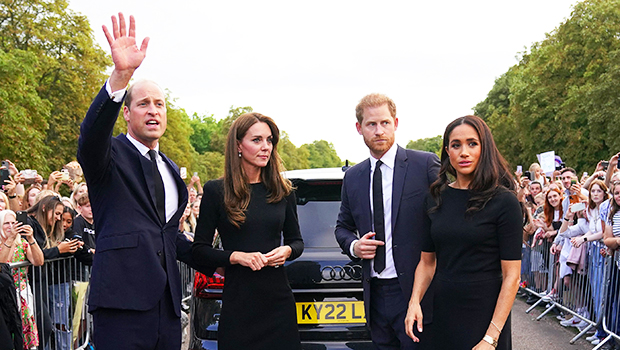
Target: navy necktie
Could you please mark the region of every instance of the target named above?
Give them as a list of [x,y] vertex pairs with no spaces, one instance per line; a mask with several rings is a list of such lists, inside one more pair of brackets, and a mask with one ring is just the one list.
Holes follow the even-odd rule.
[[163,181],[157,165],[157,152],[154,150],[149,150],[148,153],[151,159],[152,165],[153,176],[155,187],[156,208],[158,213],[159,218],[162,224],[166,224],[165,201],[165,193]]
[[[373,174],[373,182],[372,186],[373,196],[373,215],[374,229],[376,234],[375,239],[385,242],[384,212],[382,188],[382,174],[380,168],[382,161],[378,160]],[[381,246],[377,246],[374,262],[374,269],[377,273],[381,273],[385,268],[386,263],[385,250],[385,245]]]

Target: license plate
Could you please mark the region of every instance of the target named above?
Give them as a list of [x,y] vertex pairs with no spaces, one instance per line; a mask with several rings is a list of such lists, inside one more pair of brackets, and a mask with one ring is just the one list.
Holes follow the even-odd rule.
[[361,301],[345,301],[341,302],[296,302],[298,324],[307,324],[362,323],[366,323],[365,316],[364,303]]

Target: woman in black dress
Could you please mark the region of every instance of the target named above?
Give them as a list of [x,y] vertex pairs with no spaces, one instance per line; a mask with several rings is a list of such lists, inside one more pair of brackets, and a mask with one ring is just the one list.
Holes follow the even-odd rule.
[[[457,119],[448,125],[444,134],[439,179],[431,185],[430,192],[426,202],[427,218],[424,229],[425,241],[422,248],[421,259],[416,270],[414,287],[405,322],[408,334],[415,341],[419,341],[413,334],[414,323],[422,333],[423,315],[419,303],[432,281],[435,290],[432,335],[434,349],[464,350],[505,349],[511,349],[510,312],[519,284],[522,232],[522,222],[520,205],[514,193],[515,184],[505,161],[497,149],[489,129],[482,119],[474,116],[467,116]],[[448,174],[456,180],[450,182]]]
[[[228,135],[225,157],[225,174],[223,179],[210,181],[205,184],[193,249],[193,258],[200,266],[226,266],[222,306],[218,332],[218,348],[222,350],[255,349],[301,349],[294,300],[283,265],[285,261],[297,258],[303,252],[303,243],[297,219],[296,202],[291,183],[281,176],[282,166],[277,150],[279,130],[271,118],[255,113],[246,113],[238,118],[232,125]],[[216,228],[219,233],[224,251],[213,249],[212,244]]]

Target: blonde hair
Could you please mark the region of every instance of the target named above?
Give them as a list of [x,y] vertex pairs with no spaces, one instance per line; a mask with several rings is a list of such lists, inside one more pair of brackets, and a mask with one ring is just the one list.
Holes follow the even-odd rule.
[[11,209],[8,197],[6,195],[4,192],[0,192],[0,200],[2,200],[6,205],[6,210],[11,210]]
[[360,101],[356,107],[356,116],[358,123],[362,124],[363,118],[363,113],[365,108],[378,107],[386,104],[389,110],[392,117],[395,118],[396,116],[396,107],[394,101],[385,95],[377,93],[373,93],[363,97]]

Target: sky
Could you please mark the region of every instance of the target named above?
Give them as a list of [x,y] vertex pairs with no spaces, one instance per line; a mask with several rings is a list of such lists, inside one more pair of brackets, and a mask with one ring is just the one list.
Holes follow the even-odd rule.
[[395,101],[399,123],[395,142],[404,147],[411,140],[442,135],[447,124],[458,117],[473,113],[473,107],[485,99],[495,80],[519,61],[519,56],[535,43],[542,40],[570,16],[575,0],[533,0],[507,1],[489,0],[401,1],[331,0],[302,1],[266,0],[260,1],[106,0],[105,7],[91,0],[69,0],[69,8],[88,17],[96,40],[105,52],[111,51],[100,26],[111,26],[110,17],[118,12],[136,17],[136,36],[139,44],[145,36],[151,37],[146,58],[134,75],[134,79],[152,79],[171,92],[176,105],[193,114],[225,118],[230,107],[251,106],[255,111],[271,117],[297,147],[320,139],[331,142],[342,160],[347,159],[357,163],[368,157],[369,153],[355,126],[355,106],[364,95],[376,92],[385,94]]

